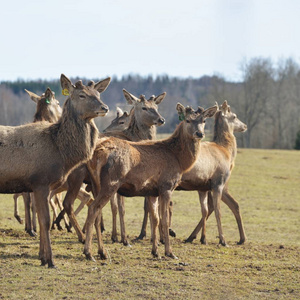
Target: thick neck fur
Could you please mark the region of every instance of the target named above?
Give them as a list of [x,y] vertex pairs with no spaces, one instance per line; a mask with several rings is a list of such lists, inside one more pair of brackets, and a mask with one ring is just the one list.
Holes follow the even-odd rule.
[[192,168],[197,159],[200,152],[200,139],[196,139],[186,135],[184,131],[184,122],[181,122],[177,127],[172,135],[168,138],[162,141],[175,155],[180,165],[182,171],[185,172]]
[[66,172],[74,168],[80,163],[85,162],[91,158],[95,149],[98,136],[98,131],[95,125],[93,120],[85,120],[79,117],[72,106],[70,99],[67,99],[64,108],[62,116],[58,123],[54,124],[50,127],[50,131],[51,131],[61,155],[64,161],[64,167]]
[[213,142],[227,149],[228,151],[231,155],[231,160],[233,161],[236,155],[237,150],[236,139],[233,133],[233,130],[230,129],[226,120],[223,119],[221,111],[216,114],[215,120],[214,133],[214,135]]

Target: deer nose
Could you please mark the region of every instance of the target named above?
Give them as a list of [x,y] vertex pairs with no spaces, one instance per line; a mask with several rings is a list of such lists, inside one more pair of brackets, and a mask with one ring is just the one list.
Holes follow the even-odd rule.
[[196,134],[197,137],[201,139],[204,137],[204,133],[197,131]]
[[158,121],[159,123],[163,125],[164,123],[165,125],[165,119],[164,118],[160,118]]
[[108,112],[109,110],[108,106],[106,105],[102,105],[101,108],[103,111]]

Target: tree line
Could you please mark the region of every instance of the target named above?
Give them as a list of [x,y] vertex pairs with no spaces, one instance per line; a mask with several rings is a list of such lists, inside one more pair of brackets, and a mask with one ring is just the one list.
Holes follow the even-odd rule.
[[[207,107],[213,105],[216,101],[220,104],[226,99],[233,110],[243,122],[247,124],[248,128],[247,132],[237,136],[239,147],[256,148],[287,149],[300,148],[300,66],[293,58],[282,59],[274,63],[271,59],[258,57],[242,63],[241,68],[242,80],[238,82],[232,82],[221,76],[203,76],[199,78],[179,78],[162,75],[155,78],[151,76],[143,77],[131,74],[119,78],[113,77],[109,87],[102,96],[103,101],[110,106],[110,114],[104,118],[97,118],[96,123],[100,131],[104,129],[116,115],[116,107],[120,106],[124,110],[130,111],[123,96],[122,88],[137,96],[144,94],[148,99],[152,94],[157,95],[163,92],[167,92],[166,98],[160,105],[160,111],[166,120],[165,126],[159,127],[157,132],[164,133],[172,133],[179,121],[175,109],[177,102],[194,107],[200,106]],[[59,80],[43,80],[27,81],[21,80],[0,83],[0,125],[19,125],[32,121],[35,106],[24,91],[26,89],[38,94],[43,93],[49,86],[55,93],[62,106],[65,98],[61,94],[61,89]],[[207,126],[208,131],[212,131],[213,120]],[[104,78],[93,78],[94,82]],[[85,84],[88,79],[81,78]],[[72,78],[73,82],[80,79]]]

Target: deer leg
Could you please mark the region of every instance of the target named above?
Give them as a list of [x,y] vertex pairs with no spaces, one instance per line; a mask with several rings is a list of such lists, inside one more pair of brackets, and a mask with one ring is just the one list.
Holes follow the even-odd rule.
[[162,221],[162,225],[163,233],[165,241],[165,255],[172,258],[177,259],[177,258],[172,252],[171,245],[170,247],[169,228],[169,205],[171,197],[171,191],[166,191],[160,194],[160,201],[162,216],[161,214]]
[[[53,200],[53,199],[52,197],[49,201],[51,207],[53,212],[53,224],[52,222],[51,230],[54,230],[55,228],[55,221],[57,217],[57,207],[55,201],[57,200]],[[62,227],[61,227],[57,225],[59,230],[62,230]]]
[[19,197],[23,194],[18,193],[20,194],[15,194],[13,195],[14,201],[14,216],[20,224],[23,224],[23,221],[19,214],[18,205],[18,197]]
[[[63,194],[59,193],[54,196],[56,196],[57,204],[60,210],[62,211],[63,209],[62,201],[61,199],[62,195]],[[65,226],[69,233],[70,232],[71,232],[68,220],[67,219],[66,215],[63,216],[64,220]]]
[[[88,260],[92,260],[95,261],[91,253],[91,248],[93,233],[93,225],[97,226],[98,249],[98,253],[101,258],[106,258],[107,254],[104,248],[103,240],[101,231],[99,226],[100,224],[99,220],[101,215],[102,209],[107,203],[113,194],[117,192],[117,188],[113,188],[112,186],[105,185],[105,191],[101,190],[98,195],[88,209],[88,213],[86,223],[86,239],[83,252]],[[99,215],[99,217],[96,223],[96,219]]]
[[104,249],[102,237],[101,224],[101,218],[102,214],[100,210],[100,212],[97,216],[95,222],[95,227],[97,236],[98,248],[98,253],[100,257],[100,259],[104,260],[107,259],[107,254],[105,250]]
[[124,246],[130,246],[129,242],[128,242],[126,234],[125,221],[125,198],[122,196],[118,194],[117,195],[118,202],[119,216],[120,220],[121,236],[121,242],[122,242]]
[[112,214],[112,231],[111,240],[114,242],[118,242],[117,231],[117,221],[118,203],[117,194],[114,194],[110,199],[111,208]]
[[238,202],[231,196],[227,190],[223,190],[222,197],[223,202],[228,205],[229,209],[230,208],[234,215],[236,219],[238,226],[240,237],[240,241],[236,244],[244,244],[246,240],[246,237],[241,216]]
[[206,222],[208,214],[207,194],[207,192],[202,192],[198,191],[201,206],[201,210],[202,216],[200,223],[202,221],[203,224],[202,229],[201,240],[200,238],[201,244],[207,244],[206,239]]
[[174,230],[172,229],[171,228],[172,221],[173,209],[173,202],[171,199],[169,207],[169,235],[173,237],[176,237],[176,234]]
[[219,243],[224,246],[226,246],[225,238],[224,238],[221,221],[220,203],[222,192],[222,188],[224,187],[220,187],[218,186],[212,190],[212,195],[214,208],[217,224],[219,235]]
[[80,188],[79,192],[77,196],[77,197],[81,202],[79,206],[77,208],[75,212],[75,216],[77,216],[78,213],[82,210],[85,205],[91,205],[88,203],[93,201],[93,200],[90,196],[90,194],[86,192],[86,191],[81,188]]
[[37,229],[37,221],[36,214],[37,216],[36,210],[36,206],[35,202],[34,193],[30,193],[31,201],[31,205],[32,221],[32,226],[34,234],[36,235]]
[[53,260],[50,238],[50,214],[48,201],[49,189],[47,187],[41,188],[34,190],[34,194],[36,205],[40,230],[40,249],[39,256],[41,261],[41,265],[45,265],[48,264],[48,267],[51,268],[55,267]]
[[30,208],[31,202],[30,193],[23,193],[24,206],[25,210],[25,231],[31,236],[36,236],[36,235],[33,230],[32,227],[31,215]]
[[[202,217],[198,224],[190,235],[185,241],[185,243],[192,243],[194,239],[198,238],[197,237],[197,235],[202,228],[203,226],[204,221]],[[214,211],[212,197],[211,199],[211,194],[212,193],[208,192],[208,211],[207,218],[208,218],[210,214]],[[200,204],[201,205],[200,193],[202,192],[198,191],[199,198]]]
[[135,239],[140,240],[142,240],[145,236],[146,238],[146,230],[148,218],[149,213],[148,202],[148,197],[145,197],[144,200],[144,216],[141,230],[140,235]]
[[152,246],[152,255],[155,257],[159,257],[158,250],[158,243],[157,230],[159,222],[158,205],[158,198],[156,197],[148,197],[147,201],[150,215],[151,222],[151,226]]

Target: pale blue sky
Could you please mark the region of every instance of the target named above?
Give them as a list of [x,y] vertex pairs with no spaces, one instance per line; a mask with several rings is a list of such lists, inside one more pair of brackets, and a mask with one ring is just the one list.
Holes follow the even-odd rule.
[[0,14],[1,37],[0,58],[0,80],[33,79],[58,79],[62,72],[70,77],[102,78],[115,75],[119,77],[131,73],[143,76],[167,74],[171,76],[188,77],[199,77],[203,75],[220,74],[230,80],[239,80],[241,75],[239,67],[242,60],[260,56],[269,57],[275,61],[281,58],[293,57],[298,63],[300,56],[300,0],[198,0],[153,0],[149,1],[133,0],[87,0],[83,1],[57,0],[45,1],[35,0],[4,0],[1,5]]

